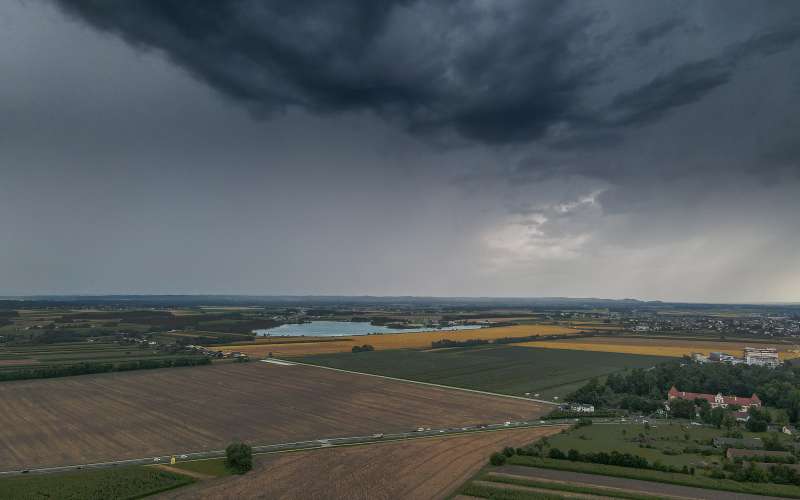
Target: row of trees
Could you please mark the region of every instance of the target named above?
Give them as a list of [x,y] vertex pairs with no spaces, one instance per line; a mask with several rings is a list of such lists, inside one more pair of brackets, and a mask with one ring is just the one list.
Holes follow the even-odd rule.
[[357,345],[352,347],[351,352],[356,353],[365,352],[369,352],[374,351],[374,347],[373,346],[368,344],[363,344],[365,345],[359,346]]
[[468,347],[489,344],[489,340],[483,339],[471,339],[460,341],[453,340],[447,339],[443,339],[438,341],[434,341],[430,344],[432,349],[442,348],[463,347]]
[[87,374],[159,368],[203,365],[210,364],[212,360],[203,356],[191,356],[193,357],[144,359],[116,362],[85,362],[61,365],[49,365],[37,367],[0,371],[0,381],[45,378],[51,378]]

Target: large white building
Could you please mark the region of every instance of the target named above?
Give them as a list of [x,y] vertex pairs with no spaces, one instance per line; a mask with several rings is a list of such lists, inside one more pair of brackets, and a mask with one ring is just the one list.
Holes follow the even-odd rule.
[[744,358],[747,365],[765,366],[773,368],[779,366],[781,362],[776,348],[758,348],[744,347]]

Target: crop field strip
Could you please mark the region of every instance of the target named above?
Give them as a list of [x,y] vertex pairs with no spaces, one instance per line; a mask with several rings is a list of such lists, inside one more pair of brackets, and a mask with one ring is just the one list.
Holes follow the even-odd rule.
[[547,408],[537,403],[428,387],[301,366],[284,367],[258,363],[235,363],[184,369],[173,369],[101,374],[54,379],[6,382],[0,385],[0,469],[4,470],[95,462],[114,459],[136,458],[182,452],[221,449],[235,437],[259,444],[409,430],[422,426],[443,427],[534,418],[547,412]]
[[558,349],[587,351],[677,357],[681,357],[695,352],[705,354],[716,351],[732,353],[740,355],[743,348],[747,346],[754,347],[773,347],[778,349],[781,359],[792,359],[800,357],[800,346],[786,343],[765,343],[761,341],[749,341],[745,340],[729,341],[718,341],[700,338],[696,339],[689,338],[681,340],[670,338],[619,336],[617,337],[593,337],[589,339],[546,340],[513,344],[519,346],[546,349]]
[[451,386],[519,396],[528,393],[540,393],[544,396],[563,395],[594,377],[599,377],[627,368],[646,368],[668,359],[663,357],[580,351],[557,351],[504,345],[422,351],[408,350],[380,351],[365,353],[344,353],[292,358],[303,362],[341,369]]

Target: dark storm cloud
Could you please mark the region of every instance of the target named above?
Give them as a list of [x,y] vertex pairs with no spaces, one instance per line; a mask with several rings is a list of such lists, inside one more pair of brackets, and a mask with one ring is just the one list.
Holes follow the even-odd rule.
[[619,114],[614,123],[622,125],[639,125],[657,120],[670,110],[698,101],[715,89],[729,82],[738,66],[753,57],[771,55],[788,49],[800,40],[800,23],[755,36],[749,40],[729,47],[720,56],[683,64],[666,74],[657,77],[648,83],[634,90],[622,93],[615,98],[609,115]]
[[411,131],[423,134],[455,134],[493,144],[539,138],[551,124],[572,117],[580,91],[598,67],[570,51],[590,21],[590,16],[566,13],[563,1],[550,1],[482,6],[469,2],[356,1],[252,2],[242,1],[206,2],[201,9],[191,2],[158,0],[134,2],[118,1],[59,1],[63,8],[101,29],[120,34],[135,45],[163,50],[171,59],[228,96],[242,102],[258,113],[267,114],[294,105],[316,113],[367,109],[400,121]]
[[[400,122],[413,133],[447,138],[456,136],[493,145],[542,139],[553,126],[568,125],[575,136],[552,140],[554,149],[610,147],[618,143],[620,137],[601,128],[640,125],[656,121],[669,111],[701,100],[711,91],[729,82],[738,64],[752,56],[780,52],[798,41],[798,27],[778,28],[722,49],[715,55],[685,61],[632,88],[620,87],[608,108],[585,102],[584,95],[596,82],[599,73],[615,66],[615,56],[603,55],[603,40],[608,40],[609,33],[590,34],[601,13],[588,11],[585,4],[551,1],[485,4],[467,1],[435,2],[426,0],[259,2],[232,0],[196,4],[172,0],[114,1],[92,0],[58,0],[63,8],[103,30],[119,34],[135,45],[163,50],[171,59],[224,94],[247,105],[256,115],[267,115],[294,106],[316,113],[368,110]],[[610,31],[630,29],[638,54],[658,39],[668,39],[689,22],[683,17],[670,16],[656,22],[629,20],[631,27],[617,26]]]
[[666,19],[657,23],[642,29],[635,34],[634,39],[636,43],[642,46],[647,45],[671,33],[681,27],[685,25],[685,20],[677,18],[670,19]]
[[0,293],[140,292],[630,296],[682,300],[799,300],[800,182],[800,79],[797,0],[675,0],[670,2],[550,0],[261,1],[52,0],[48,2],[0,2],[0,231]]

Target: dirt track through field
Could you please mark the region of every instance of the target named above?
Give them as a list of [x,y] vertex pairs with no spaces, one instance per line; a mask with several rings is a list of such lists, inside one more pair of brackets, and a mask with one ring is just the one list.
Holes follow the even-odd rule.
[[172,491],[159,497],[163,499],[222,499],[235,498],[304,499],[308,500],[327,499],[379,500],[386,499],[432,499],[445,498],[465,482],[485,464],[490,454],[506,446],[523,446],[544,436],[559,432],[558,428],[531,428],[514,430],[487,432],[452,437],[423,439],[401,442],[337,448],[257,457],[255,469],[244,476],[230,477],[194,485],[188,488]]
[[256,362],[243,364],[225,364],[203,367],[150,370],[37,380],[0,383],[0,470],[53,466],[222,449],[235,437],[254,444],[280,443],[323,438],[407,431],[420,427],[445,427],[535,418],[549,410],[537,403],[419,385],[304,366],[279,366]]

